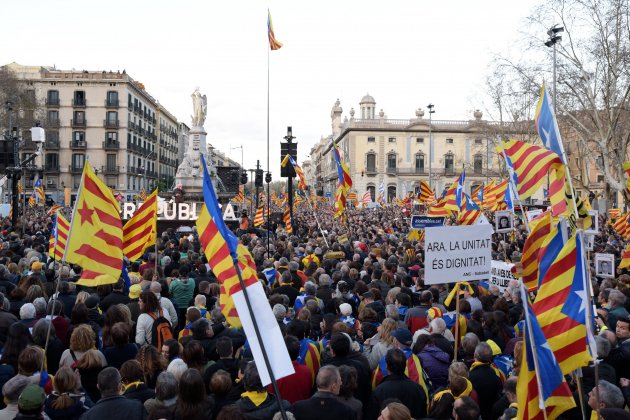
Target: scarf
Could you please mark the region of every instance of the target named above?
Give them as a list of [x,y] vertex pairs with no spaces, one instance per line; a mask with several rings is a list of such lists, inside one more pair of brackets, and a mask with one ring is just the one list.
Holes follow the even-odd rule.
[[505,381],[505,374],[501,371],[492,363],[484,363],[476,361],[471,365],[470,372],[471,372],[476,368],[480,366],[489,365],[487,366],[491,367],[494,372],[501,381],[502,385]]
[[268,395],[266,391],[256,392],[258,391],[247,391],[243,393],[242,392],[241,397],[245,398],[249,398],[252,403],[257,407],[259,407],[262,403],[266,401]]
[[125,391],[123,392],[127,392],[130,388],[134,387],[135,388],[139,387],[139,386],[144,384],[144,382],[140,381],[136,381],[125,385]]

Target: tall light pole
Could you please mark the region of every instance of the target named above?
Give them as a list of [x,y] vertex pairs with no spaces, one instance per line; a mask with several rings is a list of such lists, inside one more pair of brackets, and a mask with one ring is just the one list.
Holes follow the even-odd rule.
[[235,147],[231,147],[230,150],[240,149],[241,151],[241,169],[242,171],[246,169],[244,169],[243,158],[243,145],[242,145]]
[[549,38],[544,44],[545,46],[553,48],[553,66],[552,103],[554,114],[557,114],[556,105],[556,70],[557,66],[556,61],[556,44],[562,41],[562,37],[560,33],[564,32],[564,27],[560,26],[556,24],[546,32]]
[[432,167],[433,153],[432,130],[432,115],[435,111],[434,106],[431,102],[427,107],[429,111],[429,148],[429,186],[433,189],[432,180]]

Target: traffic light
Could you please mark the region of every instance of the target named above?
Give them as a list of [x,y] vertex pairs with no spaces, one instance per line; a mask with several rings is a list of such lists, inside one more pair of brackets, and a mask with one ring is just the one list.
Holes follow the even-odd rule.
[[272,179],[272,176],[270,172],[267,172],[265,176],[265,181],[267,184],[271,183]]
[[262,187],[263,185],[263,170],[261,169],[256,169],[255,174],[255,186],[258,187]]
[[241,174],[240,179],[240,183],[244,185],[247,184],[248,180],[248,177],[246,171],[242,171]]

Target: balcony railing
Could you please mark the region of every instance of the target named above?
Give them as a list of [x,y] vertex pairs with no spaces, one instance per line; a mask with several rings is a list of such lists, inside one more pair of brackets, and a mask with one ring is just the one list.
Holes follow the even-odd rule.
[[120,149],[120,145],[119,141],[115,140],[107,140],[103,142],[102,143],[102,148],[105,150],[116,150]]
[[366,170],[366,175],[376,175],[378,173],[376,168],[374,167],[368,167]]
[[105,102],[105,107],[110,108],[118,108],[119,106],[119,100],[117,99],[106,99]]
[[33,150],[37,149],[37,143],[30,140],[26,140],[22,142],[20,149],[25,150]]
[[86,149],[87,147],[87,142],[84,140],[71,140],[69,143],[69,147],[72,149]]
[[411,168],[398,168],[397,174],[401,175],[424,175],[428,174],[428,170],[425,168],[418,168],[415,167]]
[[72,106],[75,107],[86,107],[86,99],[84,98],[74,98],[72,101]]
[[45,144],[45,149],[52,150],[58,150],[60,147],[60,143],[58,139],[46,139]]
[[111,165],[107,165],[100,168],[105,175],[116,175],[120,172],[120,168],[119,166]]
[[51,107],[56,107],[60,106],[60,101],[59,97],[55,98],[46,98],[46,106]]
[[59,128],[60,126],[60,122],[59,118],[48,118],[46,122],[46,127],[49,128]]
[[395,167],[387,167],[386,169],[386,173],[389,175],[396,175],[398,173],[398,169]]
[[103,121],[103,126],[106,128],[119,128],[119,120],[107,120],[107,119]]
[[48,164],[48,162],[45,166],[44,171],[47,173],[56,173],[60,172],[60,168],[58,163],[52,164]]
[[70,122],[72,127],[85,127],[87,126],[87,122],[86,119],[71,119],[71,121]]
[[69,167],[68,171],[72,174],[79,174],[83,172],[83,166],[85,165],[80,166],[76,165],[69,165]]

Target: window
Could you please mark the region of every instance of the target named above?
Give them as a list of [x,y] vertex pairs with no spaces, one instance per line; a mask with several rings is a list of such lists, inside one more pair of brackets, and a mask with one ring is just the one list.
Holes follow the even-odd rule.
[[596,164],[598,168],[602,168],[603,166],[603,160],[602,156],[598,156],[596,159]]
[[424,161],[425,157],[423,153],[419,153],[415,155],[415,168],[416,172],[424,172]]
[[477,145],[481,145],[482,143],[482,139],[480,138],[476,138],[475,140],[475,144]]
[[133,107],[133,103],[132,96],[131,94],[128,94],[128,108],[132,108]]
[[389,143],[395,143],[396,141],[396,137],[389,137],[388,140]]
[[58,127],[59,125],[59,111],[55,110],[48,110],[47,113],[48,126],[53,127]]
[[388,186],[387,191],[387,202],[392,202],[396,196],[396,186]]
[[59,91],[55,90],[49,90],[47,93],[47,99],[46,101],[47,105],[59,105]]
[[106,121],[108,126],[112,126],[117,125],[118,121],[118,112],[114,111],[108,111],[106,114]]
[[107,100],[107,106],[118,106],[118,92],[116,91],[108,91],[107,93],[107,97],[106,102]]
[[85,141],[85,132],[81,131],[77,131],[73,132],[73,140],[76,142],[81,142]]
[[599,183],[603,183],[605,182],[604,175],[597,175],[597,182]]
[[108,143],[114,142],[118,140],[118,133],[116,132],[107,132],[106,135],[106,139]]
[[76,106],[85,106],[86,104],[86,100],[85,91],[76,91],[74,92],[74,96],[73,105]]
[[392,153],[391,153],[387,155],[387,168],[390,169],[396,169],[397,158],[396,154]]
[[446,144],[453,144],[453,138],[447,138],[446,140]]
[[116,154],[107,154],[106,160],[107,170],[110,171],[115,171],[116,169]]
[[79,174],[79,176],[74,175],[72,179],[73,181],[73,187],[74,189],[78,189],[80,185],[81,179],[82,178]]
[[416,143],[419,144],[424,144],[424,138],[420,137],[417,137],[416,139]]
[[57,153],[47,153],[45,157],[45,168],[49,170],[58,169],[59,165],[59,157]]
[[481,154],[477,154],[473,156],[473,161],[474,173],[477,174],[481,174],[483,171],[483,157]]
[[83,111],[74,111],[73,116],[74,114],[74,123],[76,124],[85,125],[85,112]]
[[375,141],[375,137],[368,137],[368,143],[374,143]]
[[449,153],[445,155],[444,160],[444,164],[445,172],[448,173],[453,173],[454,169],[454,155],[451,153]]
[[369,191],[371,199],[371,201],[375,202],[375,186],[371,185],[372,186],[368,186],[367,189]]
[[376,172],[376,154],[372,153],[368,153],[367,156],[366,161],[367,159],[366,166],[367,172]]
[[77,169],[81,169],[84,167],[85,163],[85,155],[83,154],[73,154],[72,157],[72,164],[73,168]]

